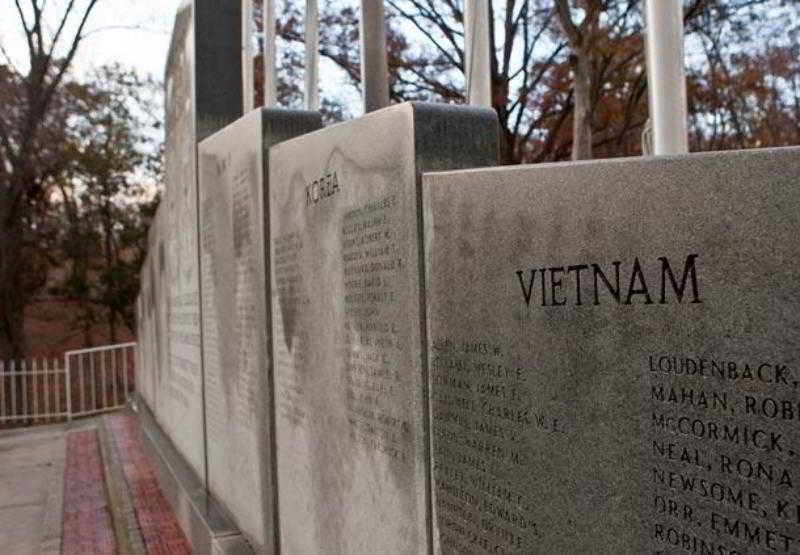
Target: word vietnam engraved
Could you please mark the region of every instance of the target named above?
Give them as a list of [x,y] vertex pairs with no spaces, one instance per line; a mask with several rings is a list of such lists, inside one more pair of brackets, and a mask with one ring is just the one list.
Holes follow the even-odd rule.
[[800,253],[800,149],[794,148],[429,174],[423,182],[431,421],[434,540],[435,553],[690,553],[712,555],[800,552],[800,275],[797,264]]
[[273,144],[321,127],[321,116],[315,112],[270,109],[251,112],[199,144],[199,177],[202,322],[208,481],[209,491],[226,506],[237,524],[258,552],[273,553],[276,547],[274,464],[272,421],[272,371],[270,358],[265,226],[267,222],[268,183],[264,179],[266,149]]
[[423,309],[421,298],[419,179],[422,171],[488,165],[497,161],[497,120],[492,110],[408,103],[370,113],[365,117],[292,139],[270,149],[270,207],[273,332],[281,546],[284,553],[424,553],[430,548],[427,420]]

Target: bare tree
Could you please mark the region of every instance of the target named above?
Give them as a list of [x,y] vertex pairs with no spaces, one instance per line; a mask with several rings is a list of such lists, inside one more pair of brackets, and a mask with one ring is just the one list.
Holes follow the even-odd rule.
[[[486,0],[494,23],[491,29],[492,104],[499,116],[503,142],[502,158],[505,163],[531,163],[557,160],[638,155],[641,151],[640,134],[648,116],[644,37],[643,0]],[[786,0],[683,0],[688,44],[694,45],[687,62],[693,149],[730,148],[735,140],[742,145],[758,134],[761,144],[783,144],[796,134],[791,125],[779,133],[769,133],[757,101],[738,90],[743,83],[737,70],[747,51],[762,56],[766,38],[779,33],[790,38],[797,12]],[[463,0],[386,0],[388,19],[387,47],[393,100],[464,102]],[[322,4],[321,55],[335,62],[357,87],[360,77],[357,45],[359,16],[352,4],[333,0]],[[277,30],[299,52],[303,46],[302,0],[286,0]],[[792,69],[788,66],[778,78],[784,96],[791,97]],[[724,140],[706,140],[710,120],[720,120],[710,132],[719,129]],[[774,121],[784,121],[783,112],[793,112],[778,97]],[[769,65],[752,69],[768,81]],[[300,56],[286,57],[281,62],[292,63],[302,64]],[[282,74],[289,86],[292,75],[289,69]],[[300,89],[295,89],[291,101],[299,99]]]
[[597,51],[593,44],[597,39],[598,26],[603,5],[599,0],[586,0],[582,2],[583,19],[576,23],[568,0],[554,0],[559,23],[569,43],[571,51],[570,60],[573,77],[573,137],[572,160],[592,159],[592,113],[596,100],[594,92],[598,76],[598,69]]
[[[24,240],[38,206],[42,205],[46,181],[58,168],[60,143],[57,138],[65,123],[65,118],[60,119],[54,108],[59,102],[59,93],[83,37],[86,23],[99,0],[68,0],[59,13],[44,0],[13,0],[21,30],[27,46],[27,69],[18,70],[0,44],[0,54],[6,59],[0,70],[5,74],[0,95],[3,101],[3,109],[0,113],[0,359],[20,357],[24,351],[22,319],[26,295],[22,280],[26,265],[22,255]],[[52,32],[48,32],[48,22],[56,21]]]

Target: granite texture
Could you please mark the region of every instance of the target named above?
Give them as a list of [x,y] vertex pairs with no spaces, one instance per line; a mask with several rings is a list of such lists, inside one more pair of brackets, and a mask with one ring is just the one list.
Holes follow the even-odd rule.
[[285,142],[270,149],[270,242],[278,478],[282,552],[345,554],[374,553],[423,553],[429,549],[429,491],[424,349],[420,280],[421,272],[419,185],[421,171],[496,164],[498,128],[494,112],[437,105],[401,104]]
[[435,538],[436,553],[800,553],[800,351],[800,313],[797,260],[800,256],[800,148],[658,158],[643,158],[425,175],[424,192]]
[[256,552],[276,553],[274,463],[272,421],[272,370],[269,353],[268,295],[265,233],[268,186],[264,179],[265,151],[270,145],[321,127],[321,116],[316,112],[258,109],[246,115],[199,144],[199,198],[200,202],[202,322],[207,442],[208,485],[211,493],[225,505],[239,527],[246,535]]
[[183,3],[177,12],[166,66],[165,83],[165,188],[159,212],[159,239],[149,245],[159,253],[158,276],[150,283],[159,293],[157,330],[158,364],[148,370],[157,375],[153,408],[158,421],[197,474],[204,478],[206,474],[204,445],[202,344],[199,272],[197,165],[197,142],[242,115],[240,35],[240,3],[221,0],[196,0]]
[[137,335],[137,346],[141,359],[136,368],[136,388],[153,410],[160,405],[161,383],[162,368],[167,364],[167,287],[164,280],[166,273],[164,257],[164,241],[159,230],[163,227],[164,211],[158,211],[151,222],[148,232],[148,253],[140,271],[140,293],[138,303],[141,310],[137,313],[138,323],[141,329]]
[[164,249],[163,265],[154,280],[157,288],[163,291],[157,307],[166,310],[166,317],[157,330],[159,346],[159,365],[153,371],[159,374],[156,403],[153,409],[158,421],[197,474],[202,477],[205,473],[203,420],[198,255],[196,161],[194,90],[195,61],[194,56],[195,28],[193,24],[192,3],[183,6],[177,14],[167,65],[165,88],[165,189],[159,210],[159,250]]
[[151,309],[149,305],[149,277],[151,258],[148,252],[140,268],[139,279],[139,292],[136,302],[136,343],[135,380],[136,388],[144,398],[148,399],[147,403],[151,403],[152,395],[152,386],[151,382],[152,372],[148,370],[151,366],[151,350],[152,340],[150,336],[151,322]]

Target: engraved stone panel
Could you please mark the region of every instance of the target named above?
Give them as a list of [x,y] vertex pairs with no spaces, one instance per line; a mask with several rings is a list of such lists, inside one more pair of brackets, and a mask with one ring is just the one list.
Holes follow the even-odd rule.
[[157,374],[154,412],[159,423],[198,476],[205,477],[205,445],[203,415],[199,275],[197,180],[197,141],[240,116],[242,111],[239,72],[241,61],[238,43],[239,3],[214,0],[197,0],[182,4],[176,16],[167,64],[165,80],[166,97],[165,132],[165,190],[159,210],[160,238],[154,254],[158,259],[159,319],[157,333],[159,364],[153,371]]
[[196,150],[193,93],[194,65],[194,32],[192,8],[190,3],[177,14],[167,66],[166,81],[166,124],[165,167],[166,187],[159,212],[163,244],[159,241],[157,256],[163,261],[157,278],[165,289],[166,322],[159,332],[159,341],[166,343],[157,370],[161,375],[154,411],[160,424],[197,474],[204,476],[204,443],[202,413],[202,389],[197,238]]
[[265,199],[268,187],[264,180],[264,154],[269,145],[321,127],[321,118],[318,113],[283,110],[255,110],[199,144],[202,319],[209,485],[211,493],[225,504],[257,552],[274,553],[276,548],[274,466],[272,419],[272,381],[268,322],[265,226],[267,222]]
[[645,158],[425,175],[424,188],[435,540],[436,553],[800,553],[800,310],[797,261],[800,257],[800,148],[658,158]]
[[137,338],[144,356],[142,366],[137,369],[137,390],[148,405],[154,409],[161,406],[161,379],[167,360],[168,346],[167,348],[168,336],[166,328],[167,316],[167,288],[164,254],[164,240],[160,231],[163,227],[164,211],[160,209],[154,216],[148,231],[148,254],[141,271],[141,289],[140,294],[142,302],[144,327],[142,335]]
[[270,207],[273,332],[281,546],[284,553],[421,553],[429,550],[429,498],[424,350],[420,282],[419,175],[424,170],[479,166],[497,162],[497,120],[492,111],[421,104],[401,104],[279,144],[270,150]]
[[[153,263],[152,256],[148,253],[140,271],[140,291],[137,301],[137,357],[135,383],[137,391],[150,406],[154,406],[155,376],[154,369],[155,365],[153,353],[155,344],[155,339],[152,332],[154,305],[152,295],[152,285],[150,281],[151,267]],[[154,228],[156,224],[151,224],[151,233]]]

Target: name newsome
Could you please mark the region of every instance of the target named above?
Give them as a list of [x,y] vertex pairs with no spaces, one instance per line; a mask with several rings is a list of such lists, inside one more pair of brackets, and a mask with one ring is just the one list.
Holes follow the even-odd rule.
[[522,298],[526,306],[550,306],[615,304],[620,305],[643,304],[643,305],[676,303],[701,303],[698,279],[697,254],[689,254],[683,262],[679,262],[677,266],[666,257],[659,257],[653,265],[658,269],[646,275],[660,274],[660,280],[648,285],[642,263],[637,256],[632,263],[623,264],[620,260],[605,266],[595,263],[591,263],[543,268],[520,269],[515,272],[521,290]]

